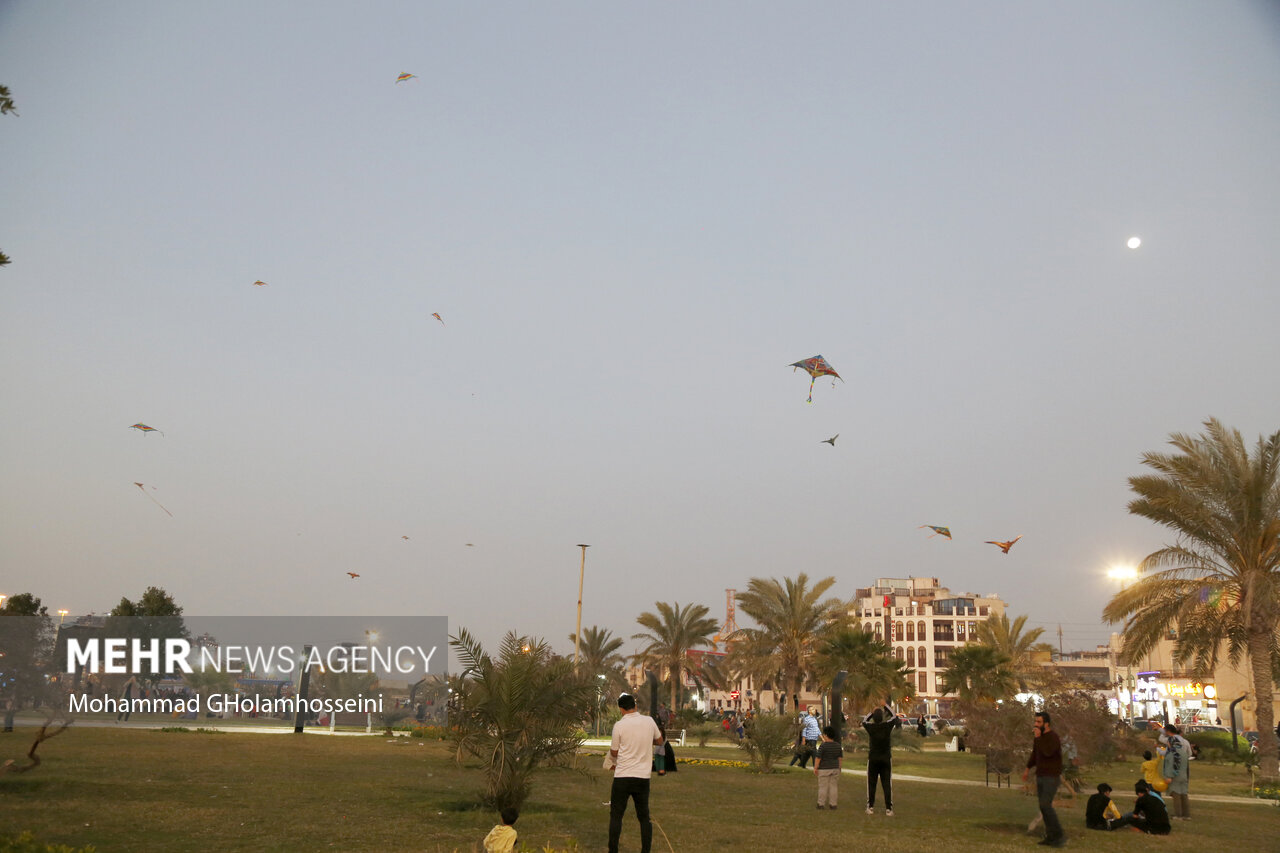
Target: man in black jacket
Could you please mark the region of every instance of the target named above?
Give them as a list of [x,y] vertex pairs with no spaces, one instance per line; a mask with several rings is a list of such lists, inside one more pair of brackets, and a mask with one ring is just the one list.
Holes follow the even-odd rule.
[[862,725],[869,737],[869,751],[867,773],[868,787],[867,814],[874,814],[877,779],[882,783],[886,810],[885,816],[893,816],[891,780],[891,738],[893,730],[901,727],[901,721],[890,708],[887,699],[885,704],[871,712],[864,718]]

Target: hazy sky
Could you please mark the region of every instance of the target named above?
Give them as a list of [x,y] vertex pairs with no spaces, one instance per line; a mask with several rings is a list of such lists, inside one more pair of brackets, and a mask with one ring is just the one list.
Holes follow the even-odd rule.
[[[1215,415],[1251,441],[1280,429],[1280,7],[1268,2],[816,3],[37,2],[0,3],[0,79],[21,113],[0,120],[0,305],[0,593],[34,592],[52,609],[99,613],[158,584],[192,614],[442,614],[494,644],[508,627],[572,648],[581,542],[589,543],[583,620],[629,637],[656,600],[703,603],[722,619],[725,593],[755,576],[834,575],[842,598],[879,576],[932,576],[956,591],[997,594],[1071,649],[1106,640],[1107,565],[1140,559],[1170,537],[1125,509],[1141,455]],[[821,352],[844,377],[814,386],[787,365]],[[950,525],[956,540],[928,539],[919,524]],[[1007,557],[982,540],[1024,537]]]

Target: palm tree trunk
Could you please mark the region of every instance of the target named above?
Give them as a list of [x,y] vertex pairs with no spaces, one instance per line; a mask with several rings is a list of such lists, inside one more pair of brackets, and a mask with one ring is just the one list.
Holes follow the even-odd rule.
[[1255,713],[1259,736],[1258,744],[1259,754],[1259,772],[1264,779],[1275,780],[1279,774],[1277,768],[1278,754],[1277,739],[1274,735],[1276,724],[1273,705],[1273,675],[1269,633],[1255,629],[1249,632],[1248,644],[1255,701]]

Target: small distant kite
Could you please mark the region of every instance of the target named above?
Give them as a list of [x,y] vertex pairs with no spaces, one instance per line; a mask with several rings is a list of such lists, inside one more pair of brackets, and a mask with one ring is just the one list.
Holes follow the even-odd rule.
[[998,546],[1004,554],[1008,554],[1012,546],[1023,537],[1020,535],[1011,540],[1005,541],[1000,541],[986,540],[983,544],[992,544]]
[[465,547],[474,547],[474,544],[472,543],[467,543],[466,542]]
[[171,517],[173,517],[172,513],[155,499],[154,497],[147,493],[146,488],[142,482],[134,482],[134,485],[138,487],[149,499],[164,511]]
[[411,79],[415,79],[416,75],[411,74],[407,72],[401,72],[396,81],[397,84],[404,82]]
[[835,370],[820,354],[789,365],[796,369],[805,369],[811,377],[809,396],[806,402],[812,403],[812,392],[814,383],[819,376],[831,376],[843,380]]
[[433,312],[431,316],[438,320],[442,325],[442,326],[446,325],[443,320],[439,313]]
[[163,432],[155,428],[149,426],[143,423],[136,423],[128,428],[136,429],[144,433],[155,431],[164,436]]
[[266,282],[261,280],[257,280],[252,284],[255,286],[267,286]]
[[355,579],[360,577],[361,575],[358,573],[348,571],[347,573],[351,579]]
[[828,439],[823,440],[819,443],[827,443],[834,447],[836,439],[838,438],[839,434],[837,434]]
[[928,528],[935,532],[927,538],[933,538],[940,535],[945,537],[948,541],[952,540],[952,535],[948,527],[943,526],[925,525],[921,525],[919,529],[923,529]]
[[406,535],[402,535],[402,540],[408,540],[411,538],[410,537]]

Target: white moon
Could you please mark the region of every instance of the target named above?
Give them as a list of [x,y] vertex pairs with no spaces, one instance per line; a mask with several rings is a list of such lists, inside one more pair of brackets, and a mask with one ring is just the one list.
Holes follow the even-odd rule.
[[1133,236],[1128,239],[1126,244],[1128,248],[1133,249],[1138,248],[1141,244],[1141,240],[1138,236]]

